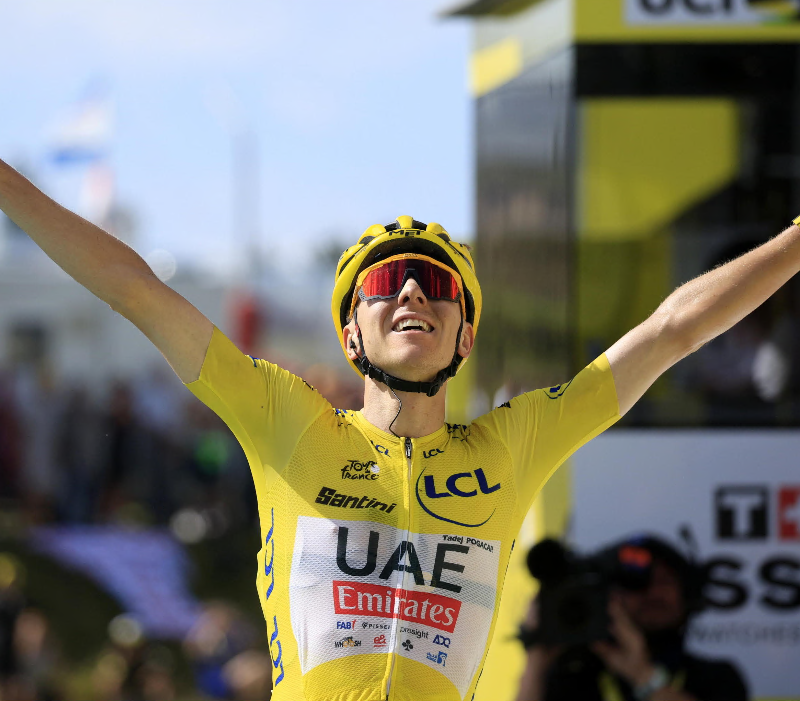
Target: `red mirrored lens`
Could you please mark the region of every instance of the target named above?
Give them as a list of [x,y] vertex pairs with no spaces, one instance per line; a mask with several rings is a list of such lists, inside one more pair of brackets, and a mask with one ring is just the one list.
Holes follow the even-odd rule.
[[423,260],[415,259],[403,259],[390,262],[370,272],[366,277],[362,286],[362,291],[365,298],[392,298],[398,294],[409,277],[413,277],[417,282],[427,298],[432,300],[443,299],[455,301],[459,298],[459,291],[458,284],[454,276],[446,270]]

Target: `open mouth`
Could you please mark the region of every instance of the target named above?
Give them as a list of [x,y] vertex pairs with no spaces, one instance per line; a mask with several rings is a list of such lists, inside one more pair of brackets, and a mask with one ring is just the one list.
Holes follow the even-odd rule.
[[395,324],[392,330],[396,332],[419,331],[429,333],[433,331],[433,327],[426,322],[420,319],[404,319]]

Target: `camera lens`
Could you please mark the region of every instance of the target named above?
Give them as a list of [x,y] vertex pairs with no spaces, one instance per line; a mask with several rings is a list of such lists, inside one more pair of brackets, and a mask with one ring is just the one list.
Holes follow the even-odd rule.
[[558,617],[565,628],[570,629],[579,628],[585,624],[591,615],[591,608],[590,603],[584,595],[577,591],[566,593],[558,609]]

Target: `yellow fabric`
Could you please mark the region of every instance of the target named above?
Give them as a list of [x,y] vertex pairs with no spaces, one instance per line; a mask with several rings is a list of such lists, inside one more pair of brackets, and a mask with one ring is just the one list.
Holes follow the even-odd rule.
[[424,438],[399,439],[370,425],[359,412],[337,410],[300,379],[270,363],[245,356],[216,328],[199,379],[187,387],[225,420],[247,453],[257,491],[263,546],[258,557],[257,586],[267,625],[273,659],[274,701],[462,701],[473,697],[491,636],[513,540],[536,492],[560,463],[581,445],[619,419],[613,376],[603,355],[566,384],[521,395],[468,425],[447,424]]

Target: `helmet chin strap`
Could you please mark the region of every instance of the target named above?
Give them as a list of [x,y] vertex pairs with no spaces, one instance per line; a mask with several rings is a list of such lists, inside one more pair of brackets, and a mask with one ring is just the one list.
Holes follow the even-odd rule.
[[363,375],[382,383],[394,391],[421,393],[431,397],[435,396],[448,379],[455,376],[460,360],[458,348],[464,321],[462,317],[457,335],[456,346],[453,357],[449,365],[438,372],[432,381],[413,382],[392,375],[377,367],[368,359],[357,317],[357,307],[353,314],[360,347],[360,356],[354,361]]

